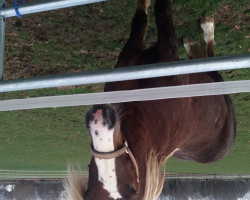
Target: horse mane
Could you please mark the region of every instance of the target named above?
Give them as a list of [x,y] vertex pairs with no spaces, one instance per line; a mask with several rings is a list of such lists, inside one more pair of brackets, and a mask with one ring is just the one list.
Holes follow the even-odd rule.
[[87,188],[87,183],[86,178],[84,178],[81,168],[78,166],[77,165],[77,169],[73,167],[70,165],[68,165],[67,170],[67,179],[64,183],[64,189],[65,189],[69,199],[72,200],[84,200],[83,195],[85,192]]
[[[157,200],[159,197],[163,188],[165,177],[165,168],[167,160],[178,149],[174,150],[169,156],[165,157],[162,157],[159,162],[159,154],[155,152],[157,151],[151,150],[147,158],[146,169],[146,178],[144,194],[142,200]],[[68,165],[67,172],[67,179],[64,183],[64,189],[65,189],[69,199],[72,200],[84,200],[83,194],[86,192],[87,188],[87,181],[85,177],[83,176],[83,172],[79,166],[76,167],[78,168],[73,167],[70,165]]]
[[157,151],[151,150],[150,152],[147,159],[146,168],[146,178],[144,194],[142,200],[157,200],[159,197],[163,188],[165,177],[165,169],[166,163],[168,158],[173,155],[173,154],[177,149],[176,150],[172,152],[169,156],[163,157],[162,157],[159,162],[159,154],[155,152]]

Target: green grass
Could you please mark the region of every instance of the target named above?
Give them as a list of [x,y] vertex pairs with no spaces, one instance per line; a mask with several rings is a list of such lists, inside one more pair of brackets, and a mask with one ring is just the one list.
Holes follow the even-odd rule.
[[65,170],[66,162],[78,161],[81,163],[88,163],[90,155],[89,148],[89,138],[84,130],[84,114],[87,108],[85,107],[69,107],[67,108],[45,109],[0,113],[1,132],[0,141],[0,150],[1,154],[0,169],[8,169],[37,170]]
[[[83,169],[87,170],[87,163],[89,163],[90,155],[89,147],[90,143],[90,138],[85,127],[85,114],[89,106],[84,106],[80,107],[73,107],[57,108],[39,109],[18,111],[0,112],[0,153],[1,157],[0,162],[0,170],[65,170],[68,162],[74,163],[77,162],[82,163]],[[52,89],[46,89],[15,92],[0,94],[0,99],[24,98],[54,95],[62,95],[84,93],[98,91],[103,87],[102,84],[96,84],[83,87]]]
[[[112,68],[116,62],[117,57],[129,36],[130,25],[135,9],[135,1],[114,0],[106,2],[38,14],[23,16],[21,25],[13,18],[7,20],[6,50],[5,61],[7,78],[19,78],[63,73],[104,69]],[[22,111],[0,112],[0,170],[65,170],[67,162],[79,161],[86,171],[90,156],[89,148],[90,142],[84,123],[84,117],[88,106],[76,107],[41,109]],[[217,20],[215,35],[216,44],[215,51],[217,55],[229,55],[249,53],[250,39],[244,36],[249,36],[250,24],[246,22],[249,17],[248,0],[235,1],[231,0],[202,1],[198,0],[192,1],[174,0],[174,19],[176,26],[176,32],[180,42],[179,48],[180,58],[186,58],[186,54],[181,42],[181,36],[193,37],[198,40],[203,36],[198,22],[202,15],[214,15]],[[237,135],[235,145],[228,155],[220,161],[213,164],[203,165],[192,162],[185,162],[170,158],[166,167],[168,173],[198,173],[221,174],[250,174],[250,161],[249,157],[250,147],[250,94],[237,94],[232,96],[236,111],[237,119]],[[93,92],[102,90],[102,84],[65,88],[61,88],[25,91],[0,94],[0,100],[8,99]],[[248,80],[250,76],[250,69],[247,69],[221,72],[225,80]],[[151,45],[156,39],[156,29],[153,14],[153,5],[149,8],[147,41]]]

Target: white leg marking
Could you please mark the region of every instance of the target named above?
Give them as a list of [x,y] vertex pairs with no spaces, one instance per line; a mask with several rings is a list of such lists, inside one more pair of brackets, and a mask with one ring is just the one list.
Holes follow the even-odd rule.
[[184,46],[187,52],[187,53],[189,56],[193,56],[191,49],[191,45],[192,46],[198,43],[192,39],[188,38],[183,38],[183,40]]
[[191,54],[190,44],[188,43],[184,43],[184,48],[185,48],[188,55],[192,55]]
[[209,21],[211,22],[206,21],[208,22],[206,22],[201,24],[201,28],[203,29],[204,35],[204,39],[207,44],[211,41],[215,40],[214,39],[214,28],[215,30],[214,22]]

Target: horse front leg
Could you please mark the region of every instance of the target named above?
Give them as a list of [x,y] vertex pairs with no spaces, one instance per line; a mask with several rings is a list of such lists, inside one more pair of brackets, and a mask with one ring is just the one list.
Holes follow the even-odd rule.
[[174,26],[172,16],[172,4],[170,0],[156,0],[154,10],[155,20],[157,27],[158,34],[157,45],[160,56],[163,59],[160,61],[168,61],[177,60],[179,59],[178,54],[178,44]]
[[206,42],[207,46],[207,51],[208,57],[214,57],[214,52],[213,47],[215,43],[214,38],[214,34],[215,26],[213,17],[205,17],[201,22],[201,27],[203,31],[204,41]]
[[150,0],[137,0],[137,7],[136,12],[133,18],[131,28],[130,36],[126,44],[123,49],[118,58],[118,61],[116,67],[123,67],[127,65],[127,61],[131,60],[132,57],[145,49],[145,40],[147,29],[147,9],[150,4]]

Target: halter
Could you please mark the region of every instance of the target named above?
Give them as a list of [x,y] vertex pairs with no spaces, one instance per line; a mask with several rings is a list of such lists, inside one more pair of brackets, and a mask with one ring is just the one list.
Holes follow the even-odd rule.
[[116,158],[126,153],[127,154],[128,154],[135,168],[137,179],[137,183],[138,185],[137,190],[139,194],[139,169],[135,158],[133,154],[129,148],[128,145],[127,141],[125,139],[124,147],[121,148],[115,151],[107,152],[99,152],[94,149],[91,144],[91,152],[92,156],[93,156],[99,159],[109,159]]

